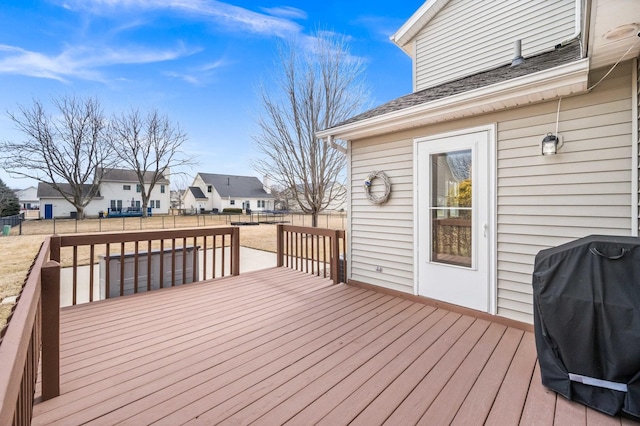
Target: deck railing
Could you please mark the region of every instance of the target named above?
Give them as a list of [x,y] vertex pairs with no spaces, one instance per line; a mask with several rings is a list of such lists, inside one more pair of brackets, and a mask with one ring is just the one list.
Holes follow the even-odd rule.
[[285,225],[277,225],[277,266],[282,266],[323,277],[332,279],[334,283],[346,282],[346,240],[344,231],[319,228],[313,228]]
[[[164,287],[164,271],[170,271],[171,279],[166,283],[166,287],[187,282],[186,252],[189,247],[192,251],[192,281],[196,279],[196,251],[203,251],[202,278],[207,279],[215,278],[218,270],[224,277],[226,269],[230,275],[239,275],[239,229],[235,227],[223,227],[141,232],[60,236],[54,236],[46,238],[30,270],[22,290],[0,340],[0,425],[29,425],[31,421],[34,393],[40,359],[41,373],[42,401],[59,396],[60,334],[60,313],[61,263],[70,262],[72,270],[72,304],[77,304],[78,266],[87,256],[89,268],[89,301],[93,301],[94,275],[92,270],[96,257],[96,247],[104,245],[105,274],[112,259],[119,259],[122,266],[126,256],[133,256],[134,293],[138,291],[138,283],[139,261],[142,256],[149,256],[155,248],[159,247],[160,287]],[[177,253],[182,253],[182,277],[176,277]],[[149,274],[152,262],[147,260],[146,289],[150,289]],[[117,279],[121,295],[124,285],[123,272]],[[62,256],[64,248],[71,248],[71,257]],[[228,268],[225,261],[225,251],[230,251]],[[146,251],[140,252],[140,242],[146,242]],[[208,274],[208,252],[213,260]],[[217,269],[216,262],[218,247],[221,260]],[[169,265],[163,265],[166,251]],[[115,245],[118,249],[111,252],[111,245]],[[132,247],[133,251],[129,254],[124,252]],[[111,282],[106,276],[106,283]]]
[[[167,230],[65,235],[52,237],[51,258],[69,268],[63,283],[67,293],[63,304],[70,305],[134,293],[173,286],[200,280],[239,274],[239,227],[211,227]],[[79,279],[79,264],[84,264],[89,268],[83,275],[83,279]],[[98,260],[100,265],[100,283],[96,282],[96,272],[94,268]],[[66,248],[67,253],[61,253]],[[115,262],[115,268],[110,267]]]
[[[29,425],[31,421],[34,393],[41,352],[43,357],[47,355],[51,349],[50,342],[43,338],[43,325],[48,327],[46,307],[46,292],[52,287],[50,281],[59,265],[49,260],[50,247],[49,239],[45,239],[32,265],[9,319],[10,326],[3,328],[0,343],[0,425]],[[43,378],[42,385],[43,396],[56,386]]]

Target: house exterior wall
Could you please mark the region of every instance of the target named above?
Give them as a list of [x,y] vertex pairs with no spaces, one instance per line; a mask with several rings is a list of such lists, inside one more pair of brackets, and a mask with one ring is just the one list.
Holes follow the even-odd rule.
[[[90,207],[91,213],[87,212],[87,215],[97,215],[100,210],[106,212],[111,205],[111,200],[122,200],[122,208],[131,207],[132,198],[134,203],[139,202],[142,204],[142,197],[141,193],[136,191],[137,186],[136,182],[108,182],[102,181],[100,188],[100,193],[103,199],[102,201],[96,200],[92,201],[87,207]],[[156,183],[151,193],[149,200],[160,201],[160,208],[152,207],[152,214],[168,214],[170,206],[170,191],[169,184],[165,183]],[[127,184],[131,188],[128,190],[123,189]],[[161,192],[161,185],[164,185],[164,193]]]
[[[526,57],[546,51],[553,50],[554,46],[570,38],[576,32],[576,0],[537,0],[523,1],[497,0],[489,2],[473,0],[451,0],[428,24],[414,39],[414,89],[417,91],[510,63],[514,56],[513,42],[518,39],[522,40],[522,55]],[[452,37],[452,32],[458,35]]]
[[[545,157],[541,155],[540,142],[546,133],[555,131],[558,102],[554,101],[351,142],[350,269],[350,279],[407,292],[414,293],[413,210],[414,202],[413,139],[421,137],[497,123],[496,200],[497,224],[496,236],[497,315],[532,323],[532,296],[531,279],[535,255],[541,250],[591,234],[632,235],[637,224],[632,218],[632,187],[631,170],[633,146],[632,127],[632,105],[639,101],[632,95],[636,89],[631,80],[632,62],[621,64],[590,93],[562,99],[559,120],[559,133],[565,140],[557,156]],[[389,176],[392,186],[390,201],[382,206],[371,205],[366,198],[362,184],[365,176],[373,170],[382,170]],[[607,69],[592,73],[592,80],[597,82]],[[376,272],[376,266],[381,266],[384,272]]]
[[[98,216],[100,211],[106,213],[111,204],[111,200],[122,200],[122,207],[130,207],[132,198],[136,201],[142,202],[141,194],[136,191],[136,183],[116,182],[102,182],[100,188],[100,196],[93,199],[87,205],[84,210],[85,217]],[[61,198],[40,198],[40,218],[45,219],[45,205],[50,203],[53,207],[53,216],[56,218],[69,218],[72,212],[77,210],[72,204]],[[160,184],[156,184],[151,193],[150,200],[160,200],[160,208],[152,208],[152,214],[168,214],[170,206],[170,195],[169,184]],[[131,190],[124,190],[122,185],[131,185]],[[165,185],[165,193],[161,192],[160,185]]]
[[[633,110],[632,117],[638,117],[635,123],[635,135],[636,139],[635,143],[636,151],[635,153],[637,161],[634,169],[636,186],[635,190],[637,207],[633,209],[636,218],[640,218],[640,168],[639,170],[640,164],[640,59],[635,59],[635,68],[636,72],[632,76],[632,85],[635,85],[635,109]],[[635,236],[640,235],[640,219],[637,219]]]
[[69,218],[72,211],[76,211],[75,207],[65,200],[60,198],[40,198],[40,203],[39,218],[44,219],[45,217],[46,205],[52,205],[54,218]]
[[[199,174],[197,174],[192,185],[199,187],[208,199],[207,201],[197,201],[188,190],[184,199],[184,207],[187,211],[197,211],[194,209],[201,207],[208,211],[215,209],[221,212],[226,208],[243,208],[243,203],[249,201],[251,210],[255,211],[272,210],[273,206],[274,200],[269,198],[246,198],[222,197],[214,186],[212,192],[208,192],[208,186]],[[265,207],[258,208],[258,201],[265,201]],[[234,204],[230,203],[234,200]]]
[[29,187],[21,190],[18,190],[15,192],[21,207],[21,209],[30,208],[34,209],[38,208],[39,204],[39,200],[37,196],[37,187]]
[[[69,202],[62,198],[40,198],[40,204],[39,217],[44,220],[46,212],[45,205],[50,204],[53,206],[53,218],[70,218],[73,211],[76,212],[76,208]],[[85,217],[97,217],[100,211],[106,211],[105,204],[105,200],[101,197],[93,199],[85,208],[84,211]]]

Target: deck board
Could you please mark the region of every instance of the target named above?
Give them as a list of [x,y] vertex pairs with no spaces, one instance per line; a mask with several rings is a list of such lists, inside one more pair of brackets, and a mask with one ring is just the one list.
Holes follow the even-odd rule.
[[190,424],[321,424],[326,425],[423,424],[533,424],[628,425],[636,423],[604,415],[558,396],[541,385],[533,334],[516,328],[357,287],[336,285],[327,280],[280,267],[246,274],[66,308],[61,311],[61,396],[35,405],[33,425]]

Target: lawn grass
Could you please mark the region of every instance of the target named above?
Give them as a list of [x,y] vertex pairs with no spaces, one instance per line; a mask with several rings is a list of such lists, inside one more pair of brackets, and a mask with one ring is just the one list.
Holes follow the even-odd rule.
[[[86,219],[81,221],[69,220],[36,220],[23,222],[22,235],[18,235],[19,228],[14,226],[9,236],[0,237],[0,300],[10,296],[15,296],[19,294],[29,269],[45,237],[52,234],[55,228],[56,234],[111,232],[126,230],[139,230],[168,229],[201,226],[230,226],[230,222],[249,221],[251,217],[244,215],[231,216],[202,215],[198,216],[157,216],[148,218],[106,219]],[[276,224],[261,224],[257,226],[240,226],[240,242],[241,246],[272,252],[276,252]],[[344,214],[321,215],[318,226],[322,228],[344,229],[346,221]],[[299,226],[311,226],[311,217],[295,214],[282,218],[286,223]],[[0,305],[0,330],[4,325],[11,309],[11,304]],[[81,261],[87,262],[89,256],[79,253]],[[62,264],[70,263],[63,254]]]

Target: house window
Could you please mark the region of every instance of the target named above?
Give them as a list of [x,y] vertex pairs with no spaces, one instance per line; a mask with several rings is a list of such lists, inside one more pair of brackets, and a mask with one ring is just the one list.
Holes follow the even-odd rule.
[[150,208],[154,208],[155,206],[155,200],[150,200]]
[[257,205],[258,203],[258,208],[265,208],[265,200],[258,200]]
[[210,193],[212,192],[212,185],[208,185],[207,188],[207,192]]
[[116,200],[111,200],[110,203],[110,207],[111,209],[115,209],[116,207]]
[[141,185],[139,184],[137,184],[136,187],[136,191],[137,193],[141,193],[142,189]]
[[123,190],[129,191],[130,189],[131,191],[131,185],[123,185]]
[[165,185],[160,185],[160,191],[163,195],[165,192]]
[[155,204],[155,208],[160,208],[160,200],[156,200]]
[[230,205],[235,205],[235,200],[230,200]]

